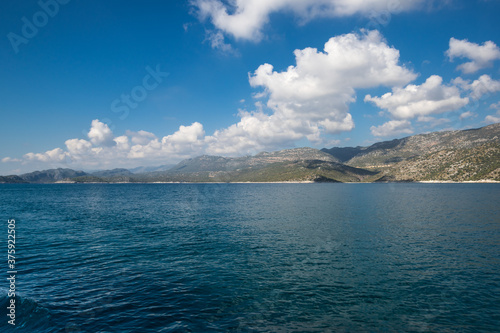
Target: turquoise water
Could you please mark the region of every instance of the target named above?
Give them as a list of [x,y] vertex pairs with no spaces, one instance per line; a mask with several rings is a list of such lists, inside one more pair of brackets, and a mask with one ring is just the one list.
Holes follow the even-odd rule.
[[[0,184],[0,216],[4,221],[3,244],[7,243],[7,219],[16,218],[17,291],[16,330],[6,322],[8,280],[0,284],[1,332],[373,332],[498,332],[500,325],[500,186],[495,184],[105,184],[58,184],[44,185]],[[1,264],[6,277],[7,263]]]

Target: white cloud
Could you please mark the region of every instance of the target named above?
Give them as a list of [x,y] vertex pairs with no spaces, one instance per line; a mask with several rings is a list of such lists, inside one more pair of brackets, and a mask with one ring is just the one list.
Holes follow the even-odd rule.
[[22,160],[14,158],[8,157],[6,157],[1,160],[3,163],[16,162],[21,162]]
[[[126,136],[131,138],[130,139],[133,144],[145,145],[152,140],[157,138],[154,134],[143,130],[141,130],[137,132],[131,131],[126,131]],[[119,139],[120,143],[124,143],[123,142],[124,139]]]
[[121,151],[126,151],[130,149],[129,137],[125,135],[124,136],[120,136],[113,139],[116,143],[116,148]]
[[189,126],[180,126],[178,131],[171,135],[167,136],[162,139],[162,143],[170,145],[196,144],[199,140],[203,138],[205,134],[203,127],[203,125],[198,122],[196,122]]
[[262,28],[269,22],[269,18],[272,13],[283,11],[292,13],[304,22],[316,17],[338,17],[358,14],[367,16],[379,13],[407,11],[416,8],[429,1],[423,0],[409,0],[405,1],[383,0],[299,0],[233,0],[228,2],[219,0],[192,0],[191,4],[195,7],[201,20],[209,19],[216,28],[238,39],[258,41],[263,38]]
[[373,103],[379,107],[388,111],[395,119],[410,119],[419,116],[426,116],[434,114],[438,114],[459,109],[469,103],[469,98],[461,98],[459,89],[454,86],[447,86],[442,84],[442,78],[436,75],[432,75],[421,85],[409,85],[404,88],[394,88],[392,93],[387,93],[380,97],[374,97],[367,95],[364,100]]
[[91,128],[88,133],[88,136],[91,142],[95,145],[100,145],[109,146],[114,144],[112,131],[109,129],[108,125],[103,123],[96,119],[92,121]]
[[474,114],[476,113],[469,111],[465,111],[467,112],[463,112],[459,117],[460,120],[462,120],[473,117],[477,116],[477,114]]
[[68,153],[63,151],[61,148],[56,148],[43,153],[29,153],[24,155],[25,160],[31,161],[50,162],[48,163],[59,162],[63,162],[66,158],[68,155]]
[[274,100],[284,100],[290,98],[298,100],[307,100],[333,94],[339,95],[348,94],[351,100],[352,88],[365,88],[383,85],[402,85],[415,79],[418,76],[406,68],[399,65],[399,51],[389,46],[378,31],[370,31],[360,35],[352,33],[331,38],[324,46],[324,52],[319,52],[314,48],[308,48],[301,50],[295,50],[296,66],[291,66],[284,72],[273,72],[273,66],[269,64],[261,65],[250,78],[251,86],[264,86]]
[[217,49],[223,52],[224,53],[230,53],[237,54],[237,53],[230,44],[225,43],[225,39],[223,33],[220,31],[207,31],[206,34],[206,41],[208,41],[213,49]]
[[474,81],[471,85],[472,92],[471,97],[475,99],[479,99],[486,94],[495,93],[500,91],[500,81],[491,79],[491,77],[487,75],[482,75],[479,79]]
[[500,122],[500,102],[498,102],[491,105],[490,108],[493,109],[497,110],[496,114],[494,115],[487,115],[485,118],[484,122],[487,123],[496,123]]
[[92,147],[92,143],[86,140],[80,139],[70,139],[65,142],[66,148],[67,146],[68,152],[72,155],[81,155],[86,154],[90,151]]
[[274,119],[287,122],[297,132],[307,135],[320,131],[333,134],[351,130],[354,126],[351,116],[348,112],[348,105],[355,101],[355,89],[382,86],[402,85],[416,78],[416,74],[399,64],[399,51],[388,46],[378,31],[372,31],[361,35],[351,33],[331,38],[325,45],[324,52],[311,48],[295,51],[296,65],[288,67],[286,71],[276,72],[270,64],[261,65],[250,77],[250,84],[254,87],[263,87],[265,92],[269,97],[267,106],[274,111]]
[[391,120],[379,126],[372,126],[370,129],[373,136],[380,137],[386,137],[395,136],[403,134],[412,134],[413,130],[410,121],[406,120]]
[[206,138],[207,145],[207,153],[212,154],[237,155],[241,155],[254,153],[263,150],[276,148],[285,145],[292,145],[294,141],[302,138],[306,135],[318,130],[317,128],[306,122],[299,120],[288,119],[280,114],[267,115],[260,110],[255,112],[248,112],[242,111],[239,113],[240,121],[225,129],[216,131],[212,136]]
[[456,83],[457,81],[464,90],[471,90],[470,97],[477,100],[486,94],[491,94],[500,91],[500,81],[494,80],[488,75],[483,75],[478,78],[480,79],[475,80],[471,83],[468,83],[471,81],[467,81],[460,78],[455,79]]
[[500,115],[496,116],[494,115],[488,115],[487,117],[486,115],[484,122],[487,123],[493,124],[494,123],[499,123],[500,121]]
[[467,58],[472,60],[458,66],[457,69],[465,73],[473,73],[479,70],[487,67],[491,67],[494,60],[500,59],[500,49],[496,44],[491,41],[487,41],[481,45],[467,41],[469,40],[459,40],[451,37],[449,44],[449,48],[446,53],[451,62],[456,58]]
[[137,144],[131,147],[127,155],[127,158],[138,159],[154,159],[159,160],[167,158],[177,161],[183,158],[189,157],[193,155],[201,153],[204,145],[204,140],[205,132],[201,123],[196,122],[188,126],[180,126],[178,131],[177,131],[171,135],[165,136],[160,140],[155,137],[151,137],[151,140],[143,144]]
[[[44,153],[31,153],[25,154],[22,163],[43,162],[53,167],[72,164],[72,167],[85,168],[104,168],[119,165],[126,167],[137,166],[142,163],[159,163],[174,162],[201,153],[205,144],[205,133],[201,124],[196,122],[189,126],[180,126],[179,130],[172,134],[164,137],[160,140],[152,133],[144,131],[126,131],[125,135],[114,137],[107,126],[97,119],[92,121],[89,136],[94,142],[81,139],[70,139],[66,141],[66,151],[60,148],[53,149]],[[1,162],[18,162],[22,161],[6,157]],[[140,163],[133,162],[141,159]]]
[[127,153],[126,158],[129,159],[144,159],[161,161],[167,158],[172,161],[176,161],[200,153],[204,144],[204,139],[205,133],[201,124],[196,122],[188,126],[180,126],[179,130],[171,135],[165,136],[160,140],[155,136],[149,136],[149,141],[131,146]]

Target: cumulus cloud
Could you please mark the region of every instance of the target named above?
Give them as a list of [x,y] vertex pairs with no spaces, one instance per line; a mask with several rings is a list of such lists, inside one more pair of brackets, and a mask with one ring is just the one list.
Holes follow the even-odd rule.
[[320,131],[333,134],[351,130],[355,126],[352,117],[348,112],[348,105],[355,101],[355,90],[361,88],[402,85],[414,80],[417,75],[399,64],[399,51],[387,45],[385,41],[378,31],[371,31],[360,35],[352,33],[331,38],[325,45],[323,52],[310,48],[295,51],[296,65],[288,67],[286,71],[276,72],[271,64],[262,64],[250,77],[250,84],[254,87],[263,87],[265,94],[268,98],[267,106],[275,112],[269,121],[279,121],[296,133],[301,133],[308,136],[315,135]]
[[456,78],[453,82],[457,85],[461,87],[462,89],[470,91],[470,97],[476,100],[481,98],[483,95],[495,93],[500,91],[500,81],[494,80],[488,75],[481,75],[478,79],[471,82],[469,80],[465,80],[461,78]]
[[395,136],[403,134],[412,134],[413,130],[410,121],[406,120],[391,120],[379,126],[372,126],[370,129],[373,136],[380,137],[386,137]]
[[204,137],[205,133],[204,128],[203,130],[203,125],[198,122],[196,122],[189,126],[180,126],[178,131],[171,135],[164,137],[162,140],[163,143],[168,144],[177,145],[175,144],[184,145],[186,144],[191,145],[197,143],[200,139]]
[[191,4],[196,8],[200,20],[209,20],[217,29],[238,39],[258,41],[263,37],[262,29],[269,20],[270,14],[282,11],[291,12],[303,22],[316,17],[338,17],[358,14],[367,16],[377,12],[398,12],[412,10],[429,1],[423,0],[410,0],[404,1],[384,0],[366,0],[362,1],[344,0],[311,0],[307,1],[299,0],[236,0],[232,1],[212,0],[192,0]]
[[392,93],[387,93],[380,97],[373,97],[367,94],[364,101],[372,102],[380,108],[387,110],[395,119],[410,119],[419,116],[426,116],[434,114],[438,114],[459,109],[469,103],[469,98],[461,98],[459,89],[454,86],[447,86],[442,84],[442,77],[434,75],[428,78],[422,85],[409,85],[404,88],[395,87]]
[[115,140],[117,150],[121,151],[125,151],[129,150],[130,146],[130,141],[128,136],[124,135],[125,136],[121,136],[114,138],[114,142]]
[[275,148],[281,146],[292,145],[295,140],[299,140],[309,133],[313,133],[316,129],[311,125],[298,120],[287,119],[279,114],[267,115],[261,109],[254,112],[240,111],[240,121],[225,129],[215,131],[213,135],[207,138],[207,153],[212,154],[237,155],[256,153],[256,151]]
[[472,82],[470,89],[472,90],[471,97],[475,99],[479,99],[486,94],[498,92],[500,91],[500,81],[491,79],[490,75],[482,75],[479,79]]
[[67,148],[69,153],[73,155],[81,155],[86,154],[90,151],[92,147],[92,143],[86,140],[82,139],[70,139],[65,142],[65,144]]
[[377,31],[370,31],[360,35],[352,33],[331,38],[324,46],[324,52],[319,52],[314,48],[306,48],[302,50],[295,50],[296,66],[290,66],[286,71],[278,73],[273,71],[273,66],[269,64],[261,65],[250,78],[250,85],[255,86],[264,86],[270,94],[273,100],[283,100],[290,98],[303,101],[331,94],[351,94],[352,88],[365,88],[382,85],[402,85],[415,79],[417,75],[399,64],[399,51],[394,48],[388,46],[381,34]]
[[103,123],[96,119],[92,121],[91,127],[88,133],[88,136],[91,142],[95,145],[100,145],[109,146],[114,144],[113,138],[113,134],[107,124]]
[[[176,161],[198,154],[202,151],[205,140],[205,133],[201,124],[196,122],[188,126],[180,126],[179,130],[170,135],[164,137],[160,140],[152,133],[144,131],[127,131],[125,135],[114,137],[108,126],[96,119],[92,121],[91,128],[88,135],[90,140],[80,139],[70,139],[65,142],[66,150],[58,148],[42,153],[26,153],[21,161],[25,164],[31,162],[42,162],[53,165],[70,164],[80,167],[97,167],[102,168],[119,165],[128,166],[138,166],[132,161],[143,158],[148,162],[160,162],[165,163],[165,159]],[[13,162],[18,160],[7,157],[1,162]]]
[[472,61],[458,65],[457,69],[468,74],[476,72],[481,69],[488,67],[491,67],[494,60],[500,59],[500,49],[493,41],[486,41],[481,45],[467,41],[469,40],[459,40],[451,37],[449,44],[449,49],[445,52],[451,62],[456,58],[466,58]]
[[180,126],[178,131],[175,132],[171,135],[165,136],[160,140],[155,137],[151,137],[151,140],[142,144],[133,145],[128,153],[127,158],[137,159],[144,158],[148,158],[159,159],[167,157],[174,160],[188,157],[201,152],[204,144],[204,140],[205,132],[201,123],[196,122],[188,126]]

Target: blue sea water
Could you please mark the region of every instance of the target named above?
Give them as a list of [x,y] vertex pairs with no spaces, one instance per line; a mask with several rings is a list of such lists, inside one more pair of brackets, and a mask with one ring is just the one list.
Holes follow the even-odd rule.
[[3,276],[7,278],[7,219],[16,219],[16,327],[7,324],[8,280],[0,282],[0,332],[493,332],[500,329],[500,185],[492,184],[54,184],[47,185],[3,184],[0,188],[0,216],[2,223]]

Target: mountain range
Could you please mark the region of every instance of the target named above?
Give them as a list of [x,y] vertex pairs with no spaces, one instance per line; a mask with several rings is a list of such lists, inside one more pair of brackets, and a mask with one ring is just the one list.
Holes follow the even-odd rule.
[[185,160],[173,166],[165,165],[158,167],[141,167],[133,169],[118,169],[89,172],[77,171],[70,169],[53,169],[28,173],[20,175],[0,176],[0,183],[44,183],[67,182],[85,183],[92,182],[292,182],[364,182],[387,181],[401,182],[424,181],[500,181],[500,123],[476,129],[439,132],[416,135],[390,141],[379,142],[367,147],[336,147],[328,149],[299,148],[270,152],[262,152],[254,156],[236,157],[237,158],[205,155]]

